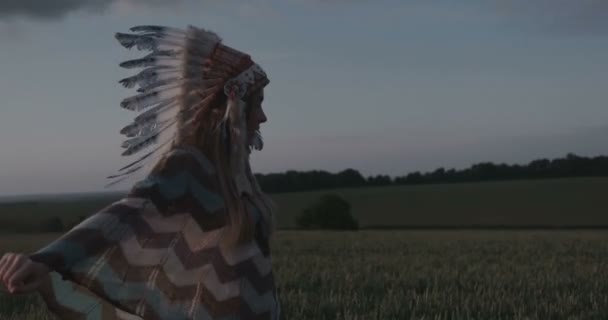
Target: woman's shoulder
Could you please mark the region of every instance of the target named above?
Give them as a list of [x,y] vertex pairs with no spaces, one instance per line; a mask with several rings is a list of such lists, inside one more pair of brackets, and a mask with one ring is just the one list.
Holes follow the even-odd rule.
[[216,211],[223,206],[223,199],[214,166],[202,152],[192,148],[179,148],[169,152],[162,161],[144,180],[140,181],[134,186],[129,194],[131,197],[151,199],[161,210],[170,206],[176,206],[180,208],[196,203],[201,205],[209,211]]

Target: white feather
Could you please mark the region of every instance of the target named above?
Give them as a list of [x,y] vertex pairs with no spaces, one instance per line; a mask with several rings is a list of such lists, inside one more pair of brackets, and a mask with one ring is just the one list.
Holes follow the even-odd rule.
[[132,137],[148,135],[157,130],[168,122],[168,120],[162,121],[158,121],[156,116],[152,121],[143,122],[137,123],[133,123],[123,128],[120,133],[128,137]]
[[131,77],[125,78],[119,81],[122,85],[128,88],[132,88],[136,85],[143,87],[147,86],[154,82],[177,78],[183,73],[178,69],[170,68],[159,66],[155,66],[144,69],[136,75]]
[[142,83],[141,87],[137,89],[137,92],[143,93],[152,91],[153,90],[164,90],[164,89],[176,87],[181,86],[180,81],[182,81],[178,78],[168,78],[170,79],[165,79],[163,80],[146,83]]
[[137,45],[139,50],[158,50],[167,49],[186,48],[195,54],[208,55],[222,39],[215,33],[189,26],[187,31],[171,28],[159,26],[139,26],[130,29],[140,33],[132,35],[120,33],[116,36],[122,44],[130,48]]
[[120,103],[121,107],[128,110],[140,111],[146,108],[154,105],[158,103],[162,103],[170,99],[176,98],[181,95],[181,88],[178,87],[167,90],[157,90],[149,92],[142,93],[125,99]]
[[165,26],[149,25],[138,25],[140,26],[135,26],[129,29],[130,31],[140,33],[149,33],[166,34],[185,35],[187,31],[180,29]]
[[158,87],[172,84],[176,84],[177,82],[181,81],[179,76],[175,75],[172,77],[168,77],[159,79],[151,78],[144,80],[143,80],[139,83],[140,87],[137,91],[140,92],[146,92]]
[[107,179],[111,179],[128,175],[132,173],[137,171],[143,167],[143,165],[142,165],[135,167],[123,173],[109,176],[108,175]]
[[165,57],[153,55],[151,54],[141,58],[125,61],[119,64],[120,67],[130,69],[135,68],[158,67],[166,67],[164,68],[174,67],[174,68],[178,67],[182,64],[180,59],[173,57]]
[[181,88],[184,93],[198,89],[207,88],[209,84],[215,84],[217,81],[206,81],[202,79],[198,78],[186,78],[178,77],[174,78],[161,79],[153,83],[147,84],[136,91],[140,92],[163,91],[170,90],[176,88]]
[[118,184],[126,180],[129,176],[125,176],[120,179],[118,179],[109,183],[104,186],[106,188],[108,188]]
[[173,98],[174,99],[169,99],[159,104],[139,115],[134,119],[134,122],[137,123],[147,122],[153,120],[155,120],[160,117],[164,113],[171,110],[172,108],[176,108],[179,104],[179,99]]
[[185,66],[187,68],[198,69],[203,69],[204,59],[200,58],[196,58],[192,57],[185,60],[181,57],[152,56],[147,56],[142,58],[125,61],[119,64],[120,67],[129,69],[136,68],[156,67],[171,68],[182,70]]
[[151,151],[142,156],[136,160],[125,166],[119,169],[118,172],[123,171],[149,158],[156,153],[162,148],[166,146],[169,143],[173,141],[173,139],[167,139],[167,140],[158,145],[158,146]]
[[254,134],[250,148],[252,148],[259,151],[260,150],[262,150],[264,145],[263,138],[259,130],[256,130]]
[[152,133],[147,135],[126,140],[123,144],[122,147],[126,149],[122,155],[127,156],[135,154],[142,150],[143,150],[159,141],[160,135],[165,131],[176,124],[177,120],[174,120],[158,130]]
[[151,37],[143,35],[136,35],[120,33],[115,33],[115,37],[120,44],[125,48],[130,49],[135,46],[139,47],[144,46],[149,46],[153,43],[155,39]]
[[135,47],[139,50],[162,50],[172,48],[174,49],[179,48],[183,48],[186,44],[186,37],[181,36],[149,35],[134,34],[116,33],[115,37],[124,48],[131,49]]

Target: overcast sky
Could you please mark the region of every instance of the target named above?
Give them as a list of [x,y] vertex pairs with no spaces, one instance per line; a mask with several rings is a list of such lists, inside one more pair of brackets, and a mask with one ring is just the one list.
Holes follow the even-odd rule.
[[134,115],[118,106],[121,100],[135,92],[122,88],[116,81],[132,73],[117,66],[119,62],[142,55],[120,47],[113,37],[115,32],[127,32],[132,25],[157,24],[183,28],[189,24],[216,31],[228,45],[247,52],[267,71],[272,83],[266,89],[265,107],[269,120],[261,129],[265,138],[265,150],[253,154],[254,171],[263,173],[319,169],[335,172],[348,168],[359,169],[365,176],[380,174],[400,175],[439,168],[463,168],[482,161],[525,163],[535,159],[561,157],[571,152],[587,156],[608,154],[608,0],[563,0],[359,1],[325,0],[171,1],[117,0],[0,0],[0,194],[95,191],[103,189],[105,178],[130,160],[120,157],[122,136],[118,132]]

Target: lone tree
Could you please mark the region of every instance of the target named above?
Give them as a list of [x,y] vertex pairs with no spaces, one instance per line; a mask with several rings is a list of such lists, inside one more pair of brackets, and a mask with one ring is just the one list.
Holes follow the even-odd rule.
[[296,219],[296,223],[299,228],[306,229],[319,229],[342,230],[356,230],[359,228],[358,223],[351,214],[350,209],[350,204],[345,200],[339,196],[334,194],[329,194],[321,197],[318,202],[303,210],[301,214]]

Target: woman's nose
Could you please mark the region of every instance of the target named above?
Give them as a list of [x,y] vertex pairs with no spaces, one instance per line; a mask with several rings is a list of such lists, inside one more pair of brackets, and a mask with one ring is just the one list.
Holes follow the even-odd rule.
[[267,122],[268,119],[267,118],[264,111],[261,110],[259,120],[260,123],[264,123]]

